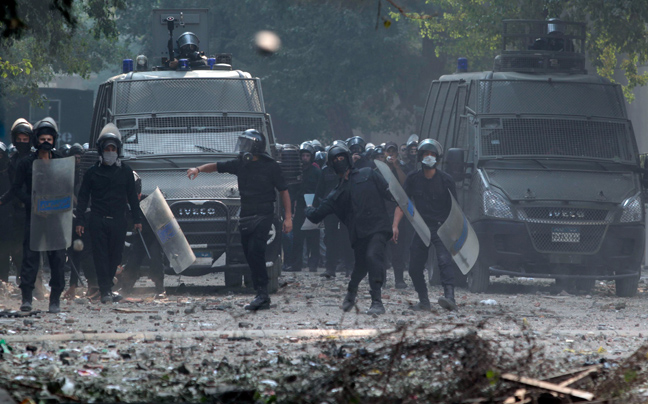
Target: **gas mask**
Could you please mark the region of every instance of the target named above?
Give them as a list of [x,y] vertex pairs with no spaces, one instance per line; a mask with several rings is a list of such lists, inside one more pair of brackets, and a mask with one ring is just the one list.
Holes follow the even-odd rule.
[[436,157],[432,156],[426,156],[422,161],[422,163],[423,167],[427,169],[432,169],[436,167],[437,161]]
[[31,148],[31,143],[29,142],[15,142],[14,145],[19,154],[26,154],[30,152]]
[[41,150],[49,152],[50,151],[53,149],[53,145],[51,143],[47,142],[42,142],[44,143],[40,143],[37,148],[39,151]]
[[332,164],[334,170],[338,175],[340,174],[344,174],[347,170],[351,168],[349,162],[346,157],[342,160],[334,160]]
[[114,165],[117,161],[118,155],[118,153],[114,151],[104,151],[103,154],[102,159],[105,164],[110,166]]

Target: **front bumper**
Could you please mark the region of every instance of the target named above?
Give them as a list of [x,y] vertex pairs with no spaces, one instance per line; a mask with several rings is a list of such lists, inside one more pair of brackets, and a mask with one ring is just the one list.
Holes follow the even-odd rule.
[[[472,223],[480,243],[480,263],[490,268],[491,274],[496,275],[524,276],[542,278],[618,279],[635,276],[640,270],[644,252],[645,229],[643,223],[576,226],[568,225],[536,225],[532,223],[489,219],[485,219]],[[578,239],[572,239],[570,243],[552,237],[552,232],[561,231],[565,228],[578,230]]]

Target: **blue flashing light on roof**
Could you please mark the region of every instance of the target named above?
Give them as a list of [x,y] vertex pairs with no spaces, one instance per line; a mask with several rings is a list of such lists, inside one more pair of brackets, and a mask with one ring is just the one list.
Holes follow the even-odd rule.
[[216,63],[216,58],[208,58],[207,61],[210,68],[210,69],[214,69],[213,68]]
[[457,72],[459,73],[463,73],[468,72],[468,62],[467,58],[463,57],[459,57],[457,61]]
[[124,73],[128,73],[133,71],[133,60],[131,59],[124,59],[122,65],[122,72]]
[[190,69],[190,68],[188,59],[180,59],[179,62],[177,70],[187,71],[192,69]]

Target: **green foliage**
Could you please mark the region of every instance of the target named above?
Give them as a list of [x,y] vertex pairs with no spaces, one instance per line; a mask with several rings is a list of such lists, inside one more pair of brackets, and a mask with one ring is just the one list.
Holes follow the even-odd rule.
[[119,60],[118,55],[125,53],[124,46],[117,42],[118,31],[116,25],[115,10],[126,5],[123,0],[102,1],[98,0],[54,0],[31,0],[19,4],[13,17],[19,20],[21,29],[13,29],[5,24],[0,24],[4,35],[0,40],[0,49],[2,56],[0,74],[5,79],[0,84],[0,93],[10,100],[20,95],[29,95],[36,100],[38,84],[48,82],[57,74],[77,74],[87,79],[92,72],[97,72],[112,64],[114,60]]
[[[624,87],[624,94],[629,101],[633,100],[632,89],[648,83],[648,74],[638,74],[638,67],[648,62],[648,9],[644,0],[608,1],[603,0],[426,0],[426,4],[433,7],[434,12],[417,14],[415,18],[408,17],[418,25],[421,35],[434,39],[437,54],[450,55],[449,61],[459,56],[469,57],[472,70],[488,69],[492,68],[492,60],[500,46],[500,33],[502,19],[541,19],[558,17],[566,21],[587,21],[588,53],[599,75],[612,80],[615,70],[619,69],[624,72],[627,83]],[[400,18],[402,13],[395,12],[391,15],[396,19]]]

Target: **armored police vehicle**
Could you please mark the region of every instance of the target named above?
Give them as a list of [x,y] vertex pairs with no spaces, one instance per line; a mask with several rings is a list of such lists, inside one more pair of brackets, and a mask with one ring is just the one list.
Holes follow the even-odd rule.
[[[121,132],[123,141],[123,159],[142,177],[143,194],[150,194],[158,186],[163,194],[197,258],[196,263],[181,274],[186,275],[199,275],[209,272],[224,272],[227,286],[239,286],[249,271],[243,254],[238,227],[240,200],[236,176],[228,174],[201,175],[191,182],[186,176],[187,169],[202,164],[229,160],[238,157],[235,147],[239,135],[247,129],[255,129],[266,136],[269,156],[277,157],[273,128],[270,116],[265,109],[260,80],[243,71],[231,69],[231,56],[224,53],[208,59],[198,52],[198,36],[181,34],[177,42],[178,48],[189,42],[191,53],[186,59],[175,49],[173,29],[198,31],[200,27],[206,33],[206,10],[155,10],[153,20],[154,32],[169,30],[168,57],[163,58],[161,67],[149,67],[147,58],[139,56],[136,61],[125,60],[123,73],[109,79],[98,88],[89,144],[93,146],[105,123],[113,122]],[[271,292],[276,291],[281,265],[281,223],[279,206],[277,206],[275,221],[269,234],[266,264],[269,270]],[[159,54],[166,54],[166,46]]]
[[644,251],[645,223],[638,149],[632,125],[627,115],[620,86],[585,72],[585,24],[557,21],[505,20],[502,52],[495,60],[493,72],[468,72],[466,59],[459,59],[458,73],[443,76],[432,83],[420,132],[422,136],[437,139],[447,148],[443,169],[452,175],[457,183],[459,201],[477,233],[481,248],[478,262],[467,276],[469,289],[475,293],[487,290],[490,275],[519,277],[552,278],[569,288],[590,289],[596,280],[615,280],[617,296],[631,296],[636,293]]

